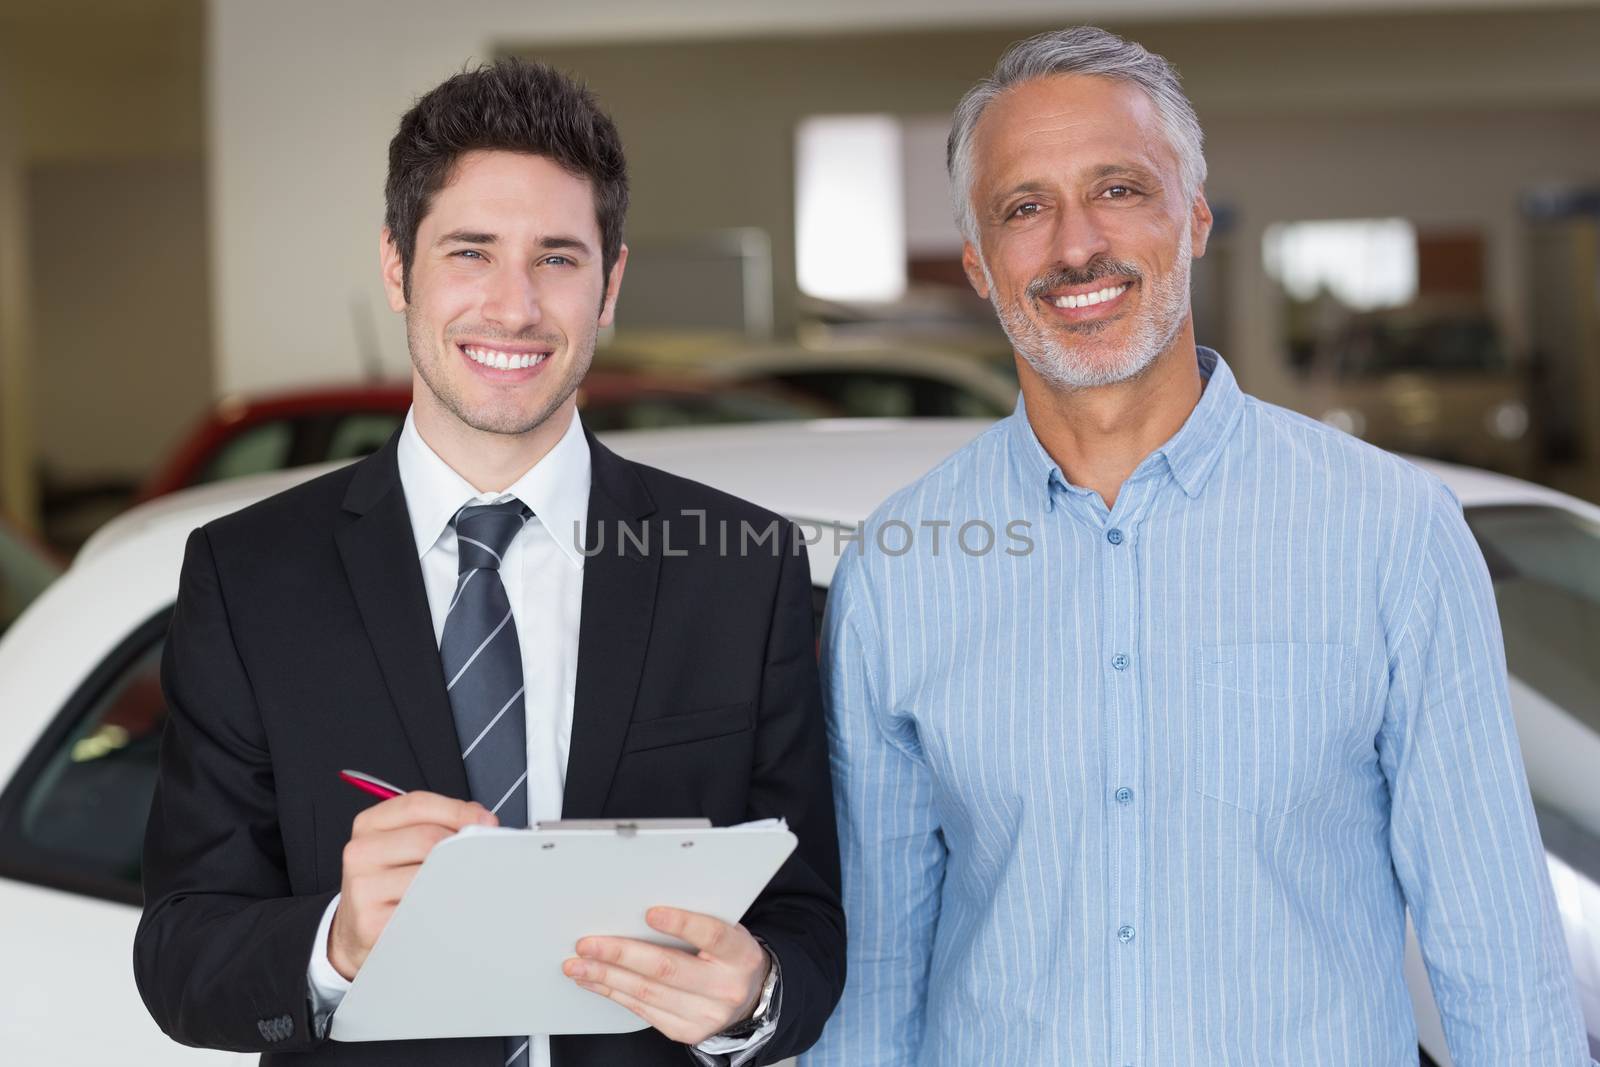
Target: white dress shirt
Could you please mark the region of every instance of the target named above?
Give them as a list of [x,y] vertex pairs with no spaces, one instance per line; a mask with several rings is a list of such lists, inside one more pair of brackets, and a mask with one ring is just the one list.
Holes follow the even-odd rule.
[[[398,442],[397,463],[421,566],[436,642],[442,638],[447,610],[458,579],[458,544],[451,518],[465,505],[521,500],[535,515],[506,549],[499,569],[521,648],[525,699],[529,824],[561,817],[574,705],[584,562],[582,539],[591,485],[590,449],[576,413],[557,445],[503,493],[479,493],[426,444],[408,411]],[[332,919],[340,898],[336,895],[322,917],[308,970],[315,1026],[321,1034],[351,984],[333,968],[326,951]],[[699,1048],[707,1053],[730,1053],[764,1045],[772,1027],[748,1040],[710,1039]],[[529,1046],[529,1067],[550,1067],[549,1038],[534,1035]]]

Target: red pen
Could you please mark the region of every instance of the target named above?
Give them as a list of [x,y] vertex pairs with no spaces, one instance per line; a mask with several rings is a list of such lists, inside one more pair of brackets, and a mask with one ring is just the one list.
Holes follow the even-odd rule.
[[398,796],[404,795],[406,791],[375,776],[358,771],[346,769],[339,773],[340,778],[355,787],[382,799],[388,799]]

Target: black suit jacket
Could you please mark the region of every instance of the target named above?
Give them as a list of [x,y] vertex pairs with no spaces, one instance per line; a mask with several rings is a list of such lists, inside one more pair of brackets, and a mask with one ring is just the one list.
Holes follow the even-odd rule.
[[[396,460],[396,436],[377,454],[195,530],[188,544],[162,672],[170,713],[145,848],[145,908],[133,948],[136,979],[147,1008],[166,1033],[184,1044],[264,1053],[262,1064],[502,1065],[499,1039],[343,1044],[316,1037],[309,1018],[307,967],[320,917],[340,885],[342,853],[355,815],[371,801],[338,779],[340,768],[359,767],[406,788],[469,796]],[[717,825],[784,815],[799,847],[743,919],[779,959],[784,979],[780,1026],[758,1061],[767,1063],[802,1051],[817,1038],[843,987],[844,926],[827,752],[816,672],[808,565],[792,523],[707,487],[623,460],[591,438],[590,544],[603,546],[585,562],[574,713],[563,817],[708,817]],[[691,1063],[686,1048],[646,1029],[631,1035],[553,1038],[556,1067]]]

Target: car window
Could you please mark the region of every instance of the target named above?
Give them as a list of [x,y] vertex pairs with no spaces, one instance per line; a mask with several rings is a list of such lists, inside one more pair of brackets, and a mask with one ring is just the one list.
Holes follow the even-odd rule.
[[22,612],[59,574],[57,566],[12,532],[0,525],[0,633],[4,632]]
[[1600,731],[1600,657],[1595,635],[1600,634],[1600,526],[1566,510],[1542,506],[1467,508],[1466,518],[1486,558],[1493,582],[1504,636],[1508,668],[1518,678],[1585,723],[1592,730]]
[[867,372],[793,371],[774,375],[775,380],[795,391],[832,405],[848,417],[908,417],[918,415],[918,379],[909,376]]
[[401,425],[404,419],[404,413],[384,412],[363,412],[345,415],[339,418],[333,430],[323,459],[331,461],[361,458],[378,451]]
[[98,666],[83,687],[71,698],[0,797],[0,874],[115,900],[139,901],[142,839],[156,780],[160,739],[167,713],[158,675],[170,608],[144,624]]
[[788,388],[834,407],[849,417],[1002,417],[1010,411],[958,384],[929,376],[885,371],[847,370],[790,370],[773,375],[773,379]]
[[590,401],[581,408],[585,428],[597,433],[618,430],[655,429],[694,425],[708,425],[793,420],[824,417],[832,410],[799,397],[793,399],[749,389],[725,389],[704,393],[673,392],[643,393],[618,401]]
[[273,420],[245,429],[222,444],[206,462],[195,481],[200,484],[283,469],[288,462],[295,435],[295,425],[289,420]]
[[1000,407],[984,397],[966,390],[948,386],[943,386],[946,392],[940,403],[942,415],[965,418],[1000,418],[1011,413],[1010,409]]
[[583,409],[582,417],[585,428],[596,433],[618,430],[648,430],[716,422],[704,397],[664,395],[643,395],[616,402],[587,404]]

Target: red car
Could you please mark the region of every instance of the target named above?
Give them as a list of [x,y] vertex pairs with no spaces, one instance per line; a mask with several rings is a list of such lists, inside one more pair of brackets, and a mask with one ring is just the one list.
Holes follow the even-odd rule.
[[[139,502],[186,487],[243,475],[362,456],[377,450],[401,424],[412,399],[410,382],[315,388],[261,397],[224,399],[188,436],[139,491]],[[836,412],[816,400],[774,389],[718,384],[697,378],[595,370],[587,376],[577,396],[585,426],[594,432],[690,425],[828,417]]]

